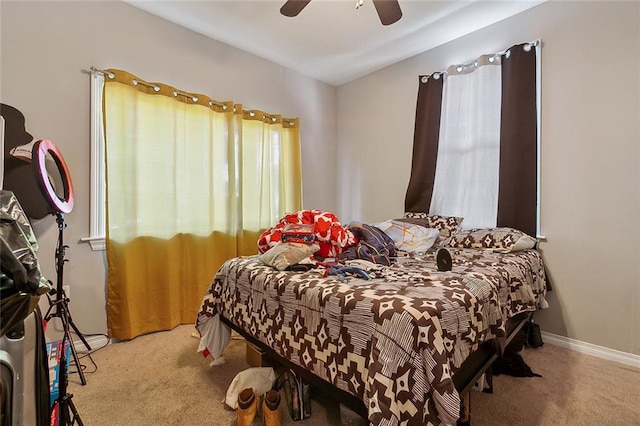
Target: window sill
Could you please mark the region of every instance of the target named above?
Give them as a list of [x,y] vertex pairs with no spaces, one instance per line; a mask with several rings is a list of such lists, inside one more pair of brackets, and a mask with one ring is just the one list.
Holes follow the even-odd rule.
[[90,244],[92,250],[95,251],[104,251],[106,248],[106,242],[104,237],[84,237],[86,238],[81,238],[80,242],[85,242]]

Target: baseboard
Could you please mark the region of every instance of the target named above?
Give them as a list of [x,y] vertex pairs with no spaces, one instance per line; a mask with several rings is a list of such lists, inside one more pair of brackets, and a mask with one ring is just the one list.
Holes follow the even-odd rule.
[[543,341],[550,344],[605,359],[640,369],[640,356],[633,354],[604,347],[558,335],[546,332],[542,332]]
[[[577,340],[543,331],[541,332],[544,342],[556,346],[562,347],[589,355],[601,358],[640,369],[640,355],[633,354]],[[103,347],[109,343],[109,339],[103,335],[93,336],[85,337],[87,343],[91,346],[92,350]],[[81,340],[74,340],[74,344],[77,351],[86,351],[87,349]]]
[[[616,350],[577,340],[543,331],[541,332],[544,342],[556,346],[562,347],[589,355],[601,358],[640,369],[640,356],[638,355]],[[93,336],[85,337],[87,343],[91,346],[92,350],[103,347],[109,343],[109,339],[103,335]],[[74,340],[74,344],[77,351],[86,351],[87,349],[81,340]]]
[[[104,335],[99,335],[97,336],[85,336],[86,342],[91,346],[91,350],[95,350],[101,348],[105,346],[110,342],[108,338]],[[88,349],[80,339],[78,339],[73,341],[76,351],[81,352],[88,351]]]

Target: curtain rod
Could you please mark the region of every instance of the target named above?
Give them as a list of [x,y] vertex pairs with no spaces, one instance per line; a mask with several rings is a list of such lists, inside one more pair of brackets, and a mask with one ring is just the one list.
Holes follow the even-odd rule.
[[[98,73],[113,79],[116,75],[111,72],[97,68],[98,67],[91,66],[89,72],[82,70],[87,73]],[[141,84],[151,88],[155,91],[159,91],[160,87],[154,84],[138,79],[133,79],[133,85]],[[181,96],[191,98],[193,102],[198,102],[198,97],[189,93],[176,90],[172,91],[174,96]],[[276,115],[274,115],[262,112],[262,119],[269,119],[274,122],[277,120]],[[211,106],[215,105],[226,110],[228,105],[210,100],[209,99],[209,105]],[[256,116],[256,111],[243,108],[243,112],[247,113],[252,117]],[[292,125],[294,124],[293,119],[287,118],[282,118],[282,120]],[[236,112],[236,108],[234,105],[234,112]]]
[[113,76],[113,73],[108,72],[104,70],[91,66],[90,68],[90,72],[93,73],[98,73],[104,75]]
[[[136,86],[140,84],[150,88],[157,92],[160,91],[160,86],[156,85],[158,84],[149,83],[143,80],[137,78],[132,80],[132,84]],[[184,97],[189,98],[194,102],[198,102],[198,97],[192,94],[174,89],[173,92],[174,97],[180,96]],[[89,71],[92,73],[96,73],[101,74],[110,78],[114,78],[116,75],[111,72],[104,70],[91,66]],[[209,107],[214,105],[222,108],[226,110],[227,109],[227,105],[223,103],[217,102],[209,99]]]
[[[492,63],[495,62],[496,58],[504,55],[507,59],[510,55],[509,49],[505,49],[505,50],[497,52],[489,56],[488,61]],[[461,64],[457,65],[452,65],[459,72],[471,66],[477,66],[477,60],[478,59]],[[528,52],[533,47],[537,47],[542,44],[540,38],[535,40],[524,44],[523,49]],[[446,69],[442,71],[432,73],[434,79],[438,79],[442,76],[448,75],[448,70],[451,66]],[[429,77],[429,76],[422,76],[421,82],[425,84]]]

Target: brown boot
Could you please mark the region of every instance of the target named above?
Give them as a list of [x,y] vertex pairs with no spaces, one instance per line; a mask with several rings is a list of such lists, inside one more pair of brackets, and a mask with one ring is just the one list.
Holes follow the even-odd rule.
[[281,395],[279,391],[274,390],[270,390],[265,394],[262,406],[262,410],[263,420],[265,426],[281,426],[281,413],[282,409],[281,400]]
[[252,426],[258,407],[258,399],[252,388],[245,388],[240,392],[238,396],[237,421],[237,426]]

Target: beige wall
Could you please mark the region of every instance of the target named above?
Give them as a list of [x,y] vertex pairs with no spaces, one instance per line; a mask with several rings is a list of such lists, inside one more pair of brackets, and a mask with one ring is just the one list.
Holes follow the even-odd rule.
[[485,53],[491,53],[521,42],[542,39],[542,232],[549,240],[542,247],[554,288],[548,299],[552,307],[536,316],[545,331],[621,351],[640,355],[640,7],[639,2],[549,2],[470,35],[364,77],[338,88],[338,154],[341,159],[338,170],[339,200],[338,215],[344,220],[376,221],[401,215],[410,170],[415,106],[419,75],[445,69],[450,64],[465,62]]
[[[303,147],[304,206],[335,210],[335,88],[224,44],[215,41],[120,2],[64,2],[1,2],[0,101],[20,109],[26,117],[26,128],[34,137],[51,139],[62,151],[71,171],[76,191],[76,204],[73,212],[66,216],[65,242],[69,245],[64,283],[70,285],[71,309],[75,323],[83,333],[102,333],[106,331],[104,252],[93,252],[87,244],[78,241],[89,234],[90,130],[90,78],[81,71],[92,67],[125,69],[146,80],[163,82],[187,91],[206,94],[216,99],[240,102],[248,107],[300,118]],[[57,227],[52,216],[36,222],[34,226],[40,244],[39,259],[46,277],[55,280],[54,261]]]
[[[549,238],[542,246],[555,289],[549,296],[551,308],[537,315],[545,331],[640,355],[640,175],[640,4],[633,2],[551,2],[410,59],[354,81],[336,89],[117,2],[0,2],[1,25],[0,66],[0,101],[20,108],[27,116],[27,129],[36,137],[52,138],[64,153],[73,174],[77,193],[76,209],[67,217],[66,241],[70,246],[65,281],[71,285],[73,318],[84,333],[105,332],[104,255],[77,241],[89,233],[89,77],[81,72],[91,66],[124,68],[143,78],[172,84],[186,90],[241,102],[248,106],[301,117],[302,123],[305,207],[335,211],[344,223],[353,220],[375,221],[401,215],[406,187],[409,177],[418,76],[521,42],[541,38],[544,42],[542,72],[543,157],[542,180],[542,233]],[[57,230],[51,217],[36,223],[44,272],[53,278],[53,255]]]

